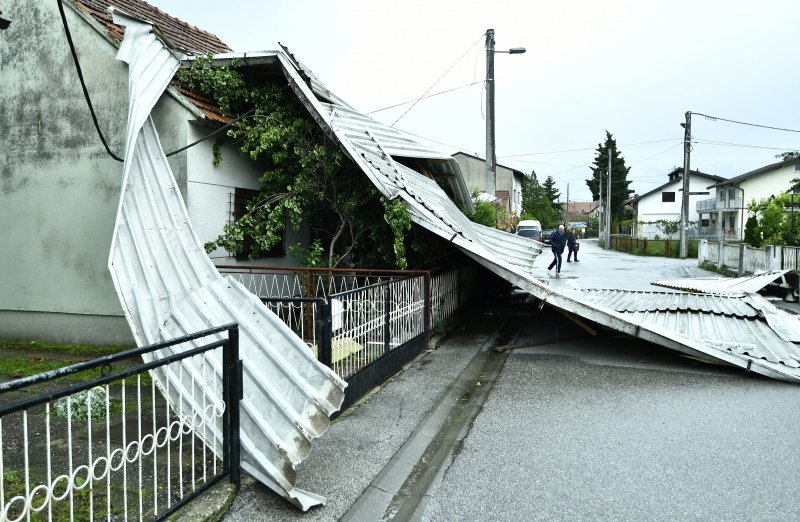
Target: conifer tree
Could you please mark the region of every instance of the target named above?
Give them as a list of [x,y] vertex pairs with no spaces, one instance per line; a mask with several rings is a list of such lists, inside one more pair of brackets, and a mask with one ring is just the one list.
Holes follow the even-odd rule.
[[600,195],[599,180],[603,179],[603,198],[606,199],[608,164],[608,152],[611,151],[611,216],[613,221],[618,221],[624,217],[624,204],[629,198],[633,190],[629,188],[631,181],[626,178],[631,168],[626,166],[624,157],[620,154],[615,140],[607,130],[605,143],[598,144],[596,156],[592,168],[592,178],[585,181],[591,191],[593,201],[598,201]]

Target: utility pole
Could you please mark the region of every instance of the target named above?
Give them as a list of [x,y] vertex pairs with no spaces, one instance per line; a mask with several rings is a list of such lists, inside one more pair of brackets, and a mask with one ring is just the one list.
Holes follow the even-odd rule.
[[605,217],[603,212],[604,208],[603,203],[603,188],[602,171],[598,170],[599,199],[598,233],[598,239],[602,237],[603,239],[605,238],[604,231],[604,225]]
[[487,29],[486,34],[486,143],[485,173],[486,177],[486,191],[493,199],[496,195],[496,175],[495,152],[495,119],[494,110],[495,104],[494,95],[494,44],[494,29]]
[[566,199],[566,203],[565,216],[569,214],[569,201],[570,203],[569,194],[569,183],[567,183]]
[[612,167],[612,152],[609,147],[608,154],[608,166],[607,187],[606,196],[607,200],[606,223],[606,249],[610,249],[611,221],[611,217],[612,201],[611,197]]
[[688,257],[688,212],[690,191],[689,187],[690,169],[691,137],[691,111],[686,111],[685,116],[686,120],[684,124],[680,124],[685,128],[684,143],[684,155],[682,200],[681,213],[680,246],[679,256],[682,260]]

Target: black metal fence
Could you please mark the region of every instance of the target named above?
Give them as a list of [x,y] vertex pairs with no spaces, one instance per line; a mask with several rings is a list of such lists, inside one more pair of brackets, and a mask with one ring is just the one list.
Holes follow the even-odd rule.
[[[14,522],[19,520],[164,519],[226,477],[239,489],[240,477],[239,411],[242,389],[237,325],[233,324],[76,364],[64,368],[0,384],[0,519]],[[178,388],[181,399],[175,399],[169,387]],[[206,378],[195,383],[195,373]]]

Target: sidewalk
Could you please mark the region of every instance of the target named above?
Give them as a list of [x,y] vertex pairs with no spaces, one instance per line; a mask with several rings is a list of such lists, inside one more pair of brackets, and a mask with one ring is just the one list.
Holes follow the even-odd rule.
[[264,520],[279,520],[328,521],[340,519],[358,499],[411,436],[457,377],[482,347],[486,347],[497,334],[500,325],[493,316],[481,314],[464,324],[470,325],[454,331],[439,348],[425,353],[410,364],[405,370],[393,377],[364,400],[336,420],[319,440],[315,441],[310,455],[298,471],[296,486],[327,497],[327,505],[302,513],[267,488],[256,483],[244,488],[223,520],[249,522]]

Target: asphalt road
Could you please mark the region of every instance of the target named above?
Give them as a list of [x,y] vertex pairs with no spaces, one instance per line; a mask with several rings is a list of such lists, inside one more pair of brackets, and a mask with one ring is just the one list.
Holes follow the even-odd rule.
[[[728,368],[701,363],[640,340],[605,334],[592,337],[550,309],[517,307],[491,311],[469,318],[441,347],[422,356],[329,428],[298,471],[297,486],[328,496],[328,505],[303,514],[259,484],[247,487],[235,502],[226,520],[251,522],[263,520],[338,520],[343,516],[372,513],[360,520],[477,520],[798,520],[800,511],[800,387]],[[638,257],[603,251],[591,244],[581,249],[581,263],[565,265],[561,278],[549,281],[555,285],[644,289],[655,279],[708,275],[695,266],[696,261]],[[467,382],[472,361],[496,343],[501,325],[517,324],[506,359],[486,386],[491,386],[457,437],[447,431],[447,423],[465,422],[459,410],[451,408],[437,432],[448,436],[419,444],[433,413],[447,405],[453,382]],[[416,440],[421,456],[413,469],[433,477],[427,456],[434,455],[440,470],[424,492],[412,478],[390,476]],[[546,278],[546,254],[534,266]],[[393,482],[402,484],[396,495],[381,487]],[[408,504],[401,498],[410,483],[414,487]],[[439,442],[453,447],[432,453]]]
[[[800,387],[724,368],[697,363],[638,340],[609,337],[584,339],[513,350],[460,451],[434,492],[422,520],[799,520],[800,475]],[[525,336],[535,345],[536,333],[529,328]]]

